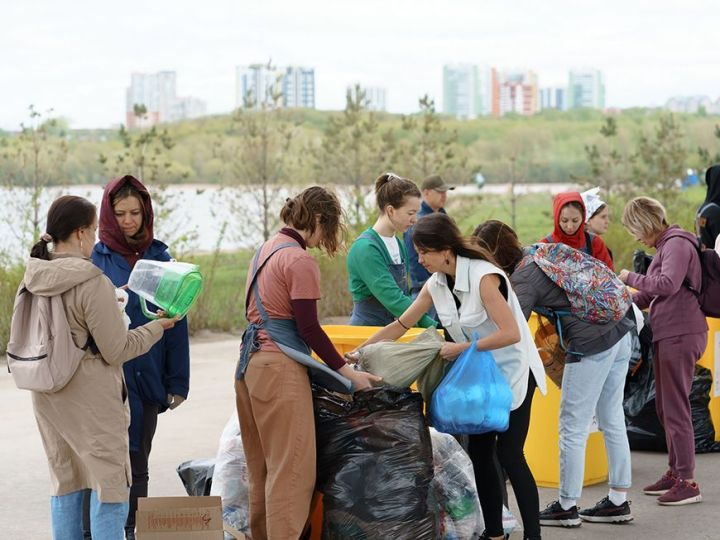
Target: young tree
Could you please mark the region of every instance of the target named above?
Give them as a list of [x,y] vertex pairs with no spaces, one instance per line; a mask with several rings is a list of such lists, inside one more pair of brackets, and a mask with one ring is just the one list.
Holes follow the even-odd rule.
[[[289,121],[281,107],[281,89],[279,80],[267,89],[266,99],[262,99],[259,110],[255,110],[257,97],[248,94],[245,98],[244,108],[237,109],[233,115],[229,133],[235,139],[222,142],[222,150],[226,156],[227,166],[225,182],[231,211],[237,218],[237,231],[245,237],[259,232],[266,241],[278,223],[278,209],[288,190],[283,188],[289,182],[293,161],[293,139],[296,132],[295,126]],[[256,216],[259,212],[259,219],[248,219],[249,215]]]
[[636,186],[648,192],[657,192],[662,195],[677,190],[679,180],[685,176],[689,154],[681,127],[677,122],[674,115],[668,114],[660,117],[659,122],[652,136],[643,133],[640,138],[633,169],[633,174]]
[[[368,194],[371,192],[374,179],[392,166],[396,148],[395,136],[392,129],[381,130],[374,112],[369,110],[366,93],[358,84],[352,89],[348,89],[346,96],[346,105],[342,115],[331,117],[319,147],[315,153],[317,171],[327,182],[350,186],[352,194],[352,210],[349,221],[356,226],[364,223],[368,213],[365,202]],[[404,176],[403,171],[398,172]]]
[[404,141],[403,152],[403,171],[406,175],[419,181],[432,174],[440,174],[448,181],[464,183],[472,179],[479,168],[471,165],[465,148],[458,144],[458,134],[456,130],[449,130],[443,123],[435,108],[435,102],[427,95],[423,95],[418,101],[420,110],[418,115],[404,116],[402,122],[402,128],[410,136]]
[[37,242],[41,233],[40,226],[44,219],[42,210],[45,203],[43,197],[49,186],[63,186],[68,183],[63,170],[67,159],[68,147],[64,132],[56,118],[52,117],[52,109],[42,113],[30,105],[28,123],[22,122],[19,134],[12,138],[3,138],[0,147],[0,158],[4,162],[2,180],[2,184],[11,194],[8,198],[8,206],[3,213],[3,220],[11,233],[25,248]]

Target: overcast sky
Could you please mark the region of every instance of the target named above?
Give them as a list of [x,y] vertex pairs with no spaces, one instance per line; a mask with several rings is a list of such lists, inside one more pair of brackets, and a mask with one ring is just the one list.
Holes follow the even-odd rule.
[[507,68],[529,68],[538,72],[540,86],[565,84],[569,67],[594,67],[604,71],[608,107],[658,106],[674,95],[707,94],[713,99],[720,97],[720,0],[375,0],[199,0],[126,0],[115,2],[92,0],[3,0],[0,9],[0,128],[15,129],[25,117],[29,103],[40,109],[53,108],[56,113],[69,119],[73,128],[108,127],[124,122],[125,92],[132,71],[176,70],[179,95],[205,99],[210,113],[226,112],[234,108],[235,66],[269,60],[280,66],[291,64],[315,67],[317,108],[342,109],[346,86],[354,81],[387,88],[388,109],[392,112],[416,111],[418,97],[427,92],[442,106],[442,64],[460,62]]

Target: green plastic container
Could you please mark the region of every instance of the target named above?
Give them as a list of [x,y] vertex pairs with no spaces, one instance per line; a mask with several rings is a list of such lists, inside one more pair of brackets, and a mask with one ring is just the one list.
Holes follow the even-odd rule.
[[151,319],[158,319],[157,315],[148,310],[147,302],[154,304],[164,311],[168,317],[185,316],[199,296],[202,290],[203,279],[198,266],[193,264],[170,261],[166,262],[147,260],[138,260],[128,280],[128,288],[140,296],[140,306],[145,316]]

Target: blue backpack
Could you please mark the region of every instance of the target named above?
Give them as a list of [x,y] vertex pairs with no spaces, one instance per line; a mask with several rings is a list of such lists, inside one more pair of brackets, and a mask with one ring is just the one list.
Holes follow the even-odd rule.
[[480,434],[488,432],[503,432],[508,429],[510,412],[513,398],[509,384],[496,364],[492,353],[488,351],[478,351],[476,347],[478,337],[474,336],[475,341],[455,361],[433,394],[429,410],[430,421],[437,431],[453,434]]

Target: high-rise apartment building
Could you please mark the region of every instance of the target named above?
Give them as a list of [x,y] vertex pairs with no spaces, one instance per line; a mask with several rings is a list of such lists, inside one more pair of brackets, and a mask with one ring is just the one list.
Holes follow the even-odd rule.
[[470,119],[490,114],[492,109],[492,82],[491,69],[470,64],[450,64],[443,67],[443,113],[462,119]]
[[386,99],[387,93],[386,89],[381,87],[374,87],[364,86],[359,83],[357,83],[347,87],[347,92],[349,92],[352,99],[357,99],[356,90],[358,87],[364,93],[365,105],[366,108],[373,111],[387,111],[387,106]]
[[510,113],[514,113],[522,115],[532,115],[538,112],[539,108],[538,89],[538,78],[535,72],[529,70],[525,71],[507,71],[497,73],[493,79],[493,85],[498,93],[498,108],[492,112],[500,116]]
[[550,109],[563,110],[567,110],[567,89],[563,87],[549,87],[545,88],[541,88],[539,92],[540,106],[540,110]]
[[315,84],[314,69],[297,66],[282,68],[265,64],[253,64],[246,66],[238,66],[236,70],[236,107],[251,107],[258,110],[264,107],[276,106],[294,108],[315,108]]
[[283,106],[290,108],[315,108],[315,82],[314,69],[296,66],[291,66],[286,68],[283,82]]
[[593,69],[575,69],[569,71],[567,96],[568,104],[568,108],[582,108],[605,109],[605,88],[603,75],[601,71]]
[[[169,122],[202,116],[206,111],[206,103],[196,98],[181,98],[177,96],[176,71],[163,71],[155,73],[131,73],[131,83],[126,92],[126,124],[128,129],[146,127],[165,122]],[[146,112],[142,115],[137,115],[135,110],[136,106],[143,106]]]

